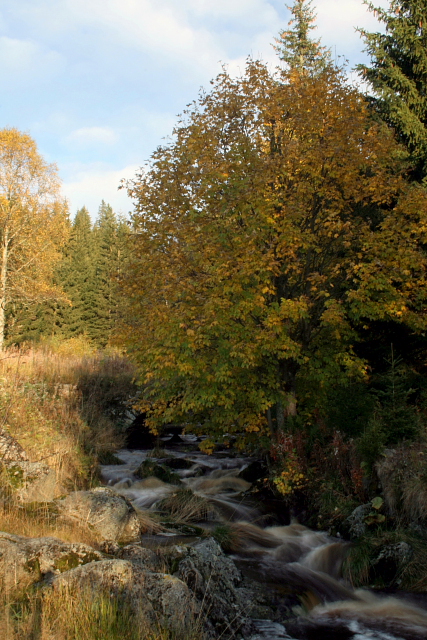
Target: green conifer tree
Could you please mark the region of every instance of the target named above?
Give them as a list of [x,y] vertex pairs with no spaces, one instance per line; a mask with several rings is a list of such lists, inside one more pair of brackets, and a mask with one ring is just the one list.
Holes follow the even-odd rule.
[[118,292],[117,279],[121,270],[121,265],[125,255],[125,237],[128,227],[116,215],[110,205],[102,201],[99,208],[98,217],[94,229],[94,237],[96,245],[96,277],[98,286],[97,297],[97,316],[93,331],[94,337],[99,344],[104,345],[108,342],[116,322],[118,310]]
[[96,332],[95,328],[97,315],[97,301],[98,282],[96,266],[97,258],[96,244],[90,216],[88,210],[84,207],[77,212],[73,222],[71,238],[67,247],[65,257],[58,275],[61,284],[72,306],[62,305],[58,315],[62,316],[58,323],[65,338],[85,333],[91,338]]
[[366,44],[366,51],[371,55],[371,66],[359,65],[358,69],[363,78],[369,82],[375,93],[375,97],[372,101],[376,110],[385,121],[394,128],[399,140],[406,145],[411,155],[411,160],[415,167],[413,175],[417,181],[427,180],[427,33],[426,29],[427,19],[427,0],[392,0],[388,10],[375,7],[371,2],[366,2],[369,8],[385,26],[387,33],[369,33],[364,30],[360,30]]
[[279,32],[279,37],[275,39],[276,43],[274,47],[278,54],[279,58],[287,64],[291,71],[295,69],[300,72],[304,72],[314,74],[321,72],[331,61],[329,50],[320,45],[320,40],[314,40],[310,38],[310,32],[316,28],[315,23],[316,15],[312,6],[312,0],[295,0],[293,6],[286,6],[291,12],[293,16],[288,24],[288,28]]

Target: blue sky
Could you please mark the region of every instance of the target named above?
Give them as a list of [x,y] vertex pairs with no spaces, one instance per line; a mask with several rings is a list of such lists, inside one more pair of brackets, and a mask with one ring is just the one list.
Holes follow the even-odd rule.
[[[57,163],[64,184],[63,191],[70,203],[71,214],[85,204],[94,216],[102,199],[111,203],[116,211],[127,213],[133,206],[123,191],[117,190],[120,179],[132,177],[163,139],[170,134],[180,112],[219,71],[224,62],[234,75],[243,70],[246,56],[259,57],[271,65],[277,64],[271,44],[278,31],[286,26],[290,15],[282,0],[0,0],[0,119],[2,127],[16,127],[32,134],[46,160]],[[335,53],[348,59],[351,67],[364,59],[362,42],[355,30],[356,25],[377,32],[381,26],[360,0],[318,0],[315,4],[318,16],[316,36]],[[378,6],[388,6],[387,0],[379,0]]]

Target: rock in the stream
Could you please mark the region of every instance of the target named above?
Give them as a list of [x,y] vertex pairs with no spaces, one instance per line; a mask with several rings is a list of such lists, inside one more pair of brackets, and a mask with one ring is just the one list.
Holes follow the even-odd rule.
[[39,581],[49,575],[62,573],[80,565],[99,560],[103,555],[88,545],[77,543],[66,543],[58,539],[50,537],[36,538],[29,538],[0,532],[0,574],[6,587],[12,587],[19,584],[27,584]]
[[105,589],[111,596],[124,600],[129,603],[135,614],[144,622],[155,627],[160,623],[175,633],[184,635],[194,624],[195,604],[193,596],[185,583],[173,576],[161,573],[152,573],[132,562],[126,560],[112,559],[88,564],[69,571],[55,578],[52,583],[55,590],[65,587],[73,589],[93,589],[95,593]]
[[188,549],[184,558],[179,561],[178,569],[175,575],[185,582],[194,594],[201,606],[201,616],[206,619],[206,630],[209,638],[236,638],[241,634],[245,637],[249,636],[254,629],[251,621],[248,617],[247,603],[240,596],[238,588],[242,581],[242,576],[232,560],[225,555],[216,541],[210,538]]
[[77,491],[56,502],[62,516],[68,519],[74,520],[96,532],[103,540],[111,540],[123,543],[128,543],[139,540],[141,528],[138,516],[130,503],[110,489],[102,487],[87,491]]

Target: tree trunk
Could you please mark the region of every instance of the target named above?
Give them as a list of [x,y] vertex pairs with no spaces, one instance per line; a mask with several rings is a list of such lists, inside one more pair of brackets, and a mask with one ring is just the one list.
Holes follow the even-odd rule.
[[0,272],[0,354],[4,348],[5,326],[6,297],[7,285],[7,272],[8,260],[9,238],[9,231],[8,227],[5,227],[3,237]]

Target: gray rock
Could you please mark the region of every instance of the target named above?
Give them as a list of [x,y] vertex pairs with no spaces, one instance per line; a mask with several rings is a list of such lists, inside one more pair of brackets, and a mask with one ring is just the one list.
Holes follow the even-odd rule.
[[53,537],[31,538],[0,532],[0,574],[6,586],[10,587],[20,584],[27,584],[37,582],[48,576],[62,573],[78,566],[101,559],[103,555],[88,545],[77,543],[66,543]]
[[4,428],[0,427],[0,459],[2,463],[6,462],[22,460],[20,461],[28,461],[28,456],[22,447],[15,438],[8,433]]
[[3,478],[3,486],[14,498],[24,503],[33,502],[50,502],[60,494],[60,489],[57,483],[56,473],[46,465],[41,463],[24,460],[1,460],[0,465]]
[[254,620],[253,622],[255,627],[257,631],[256,635],[251,636],[248,640],[284,640],[291,639],[291,636],[288,635],[284,626],[278,623],[267,620]]
[[371,502],[363,505],[356,507],[347,519],[347,521],[350,525],[350,533],[352,537],[356,538],[360,537],[366,533],[367,526],[365,520],[366,517],[372,512],[373,508]]
[[161,558],[160,556],[150,549],[144,547],[139,544],[132,544],[123,546],[111,541],[104,541],[100,546],[102,551],[106,554],[119,559],[127,560],[149,571],[158,572],[165,572],[166,564]]
[[90,563],[67,572],[55,578],[52,583],[54,589],[68,588],[75,589],[92,589],[97,593],[101,590],[105,590],[112,597],[125,600],[131,607],[136,616],[147,625],[156,628],[159,623],[175,633],[183,635],[193,627],[196,613],[194,600],[188,588],[181,580],[168,574],[148,572],[141,567],[127,560],[114,559]]
[[384,561],[393,561],[398,567],[410,560],[413,554],[413,550],[411,546],[407,543],[402,541],[398,543],[387,545],[381,548],[380,552],[373,562],[374,565],[378,564]]
[[242,634],[245,638],[253,632],[253,626],[251,621],[247,616],[248,611],[245,604],[240,597],[238,588],[242,581],[242,576],[232,560],[225,556],[217,542],[211,538],[188,548],[185,557],[179,561],[178,569],[175,575],[185,582],[194,594],[200,605],[201,611],[200,616],[206,619],[206,631],[209,638],[235,638]]
[[140,537],[141,528],[138,516],[130,503],[110,489],[103,487],[87,491],[77,491],[56,502],[62,516],[68,519],[75,520],[94,531],[103,539],[126,543],[138,541]]

